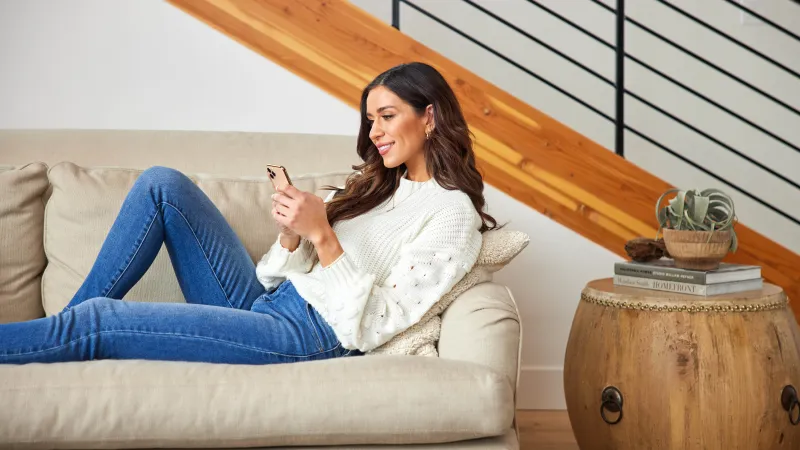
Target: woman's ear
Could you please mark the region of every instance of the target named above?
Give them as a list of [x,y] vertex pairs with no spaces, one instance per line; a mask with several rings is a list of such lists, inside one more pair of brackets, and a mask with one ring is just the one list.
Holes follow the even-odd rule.
[[433,111],[433,105],[428,105],[426,108],[426,113],[425,111],[426,119],[426,128],[432,131],[435,127],[435,121]]

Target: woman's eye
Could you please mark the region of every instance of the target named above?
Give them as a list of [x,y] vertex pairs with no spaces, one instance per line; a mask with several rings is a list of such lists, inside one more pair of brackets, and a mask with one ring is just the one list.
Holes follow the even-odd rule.
[[384,115],[382,116],[384,120],[390,120],[395,116],[393,115]]

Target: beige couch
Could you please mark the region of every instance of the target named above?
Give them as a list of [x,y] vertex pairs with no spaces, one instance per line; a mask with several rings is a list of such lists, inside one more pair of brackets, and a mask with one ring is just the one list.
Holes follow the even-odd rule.
[[[487,278],[459,295],[442,315],[439,356],[371,355],[346,359],[265,366],[110,360],[46,364],[0,365],[0,448],[225,448],[242,447],[361,448],[388,448],[390,443],[422,449],[447,448],[518,449],[518,433],[514,419],[522,329],[514,300],[508,288],[490,281],[492,267]],[[171,166],[188,173],[222,210],[256,261],[268,248],[276,236],[268,205],[271,188],[263,174],[265,163],[285,164],[301,189],[318,192],[322,184],[339,184],[357,161],[352,137],[238,133],[127,131],[0,131],[0,270],[0,322],[30,320],[52,314],[64,306],[87,273],[124,196],[140,170],[153,165]],[[125,299],[135,301],[183,301],[164,248],[152,268]]]

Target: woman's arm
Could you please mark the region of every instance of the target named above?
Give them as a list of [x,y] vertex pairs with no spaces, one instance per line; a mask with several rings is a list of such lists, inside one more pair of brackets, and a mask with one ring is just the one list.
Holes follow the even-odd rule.
[[288,236],[281,233],[279,239],[281,246],[291,252],[295,251],[299,245],[301,239],[299,235]]
[[328,267],[344,255],[344,251],[335,233],[332,228],[328,227],[319,237],[318,237],[312,242],[315,248],[321,264],[324,268]]
[[[287,236],[280,234],[269,250],[262,258],[256,266],[256,276],[265,289],[269,289],[281,283],[286,278],[286,274],[292,272],[300,272],[305,273],[311,270],[314,260],[315,247],[312,242],[299,236]],[[323,204],[331,200],[337,191],[333,191],[324,199]],[[326,248],[330,247],[330,240],[326,237],[324,244]],[[317,233],[320,237],[325,233]],[[326,219],[325,224],[330,229]],[[272,215],[275,217],[275,210]],[[323,226],[318,227],[324,230]],[[336,242],[338,246],[338,238]]]

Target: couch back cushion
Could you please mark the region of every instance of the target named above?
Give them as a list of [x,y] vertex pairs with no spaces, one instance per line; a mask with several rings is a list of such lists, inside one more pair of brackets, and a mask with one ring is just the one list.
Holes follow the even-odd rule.
[[43,198],[48,188],[47,165],[40,163],[32,163],[19,167],[0,167],[0,323],[14,322],[35,319],[43,316],[40,286],[41,277],[46,265],[46,261],[42,243],[44,208]]
[[[66,161],[52,167],[49,174],[53,192],[48,201],[45,217],[44,248],[49,262],[42,280],[42,302],[47,315],[55,314],[65,307],[89,272],[129,190],[142,171],[137,169],[98,167],[83,167]],[[204,191],[218,208],[240,238],[254,262],[260,259],[277,237],[277,230],[270,214],[273,189],[266,177],[231,177],[186,173]],[[166,250],[163,246],[153,264],[141,280],[124,298],[136,301],[185,302]],[[342,186],[349,172],[333,172],[321,174],[301,175],[293,174],[292,181],[300,189],[313,192],[322,197],[328,192],[319,188],[325,185]]]
[[85,167],[119,167],[143,169],[156,165],[171,167],[186,173],[211,173],[227,176],[266,176],[265,164],[280,164],[286,166],[292,175],[336,172],[352,170],[352,165],[362,163],[356,151],[356,136],[286,133],[155,130],[0,130],[0,165],[17,166],[38,160],[52,167],[63,160]]

